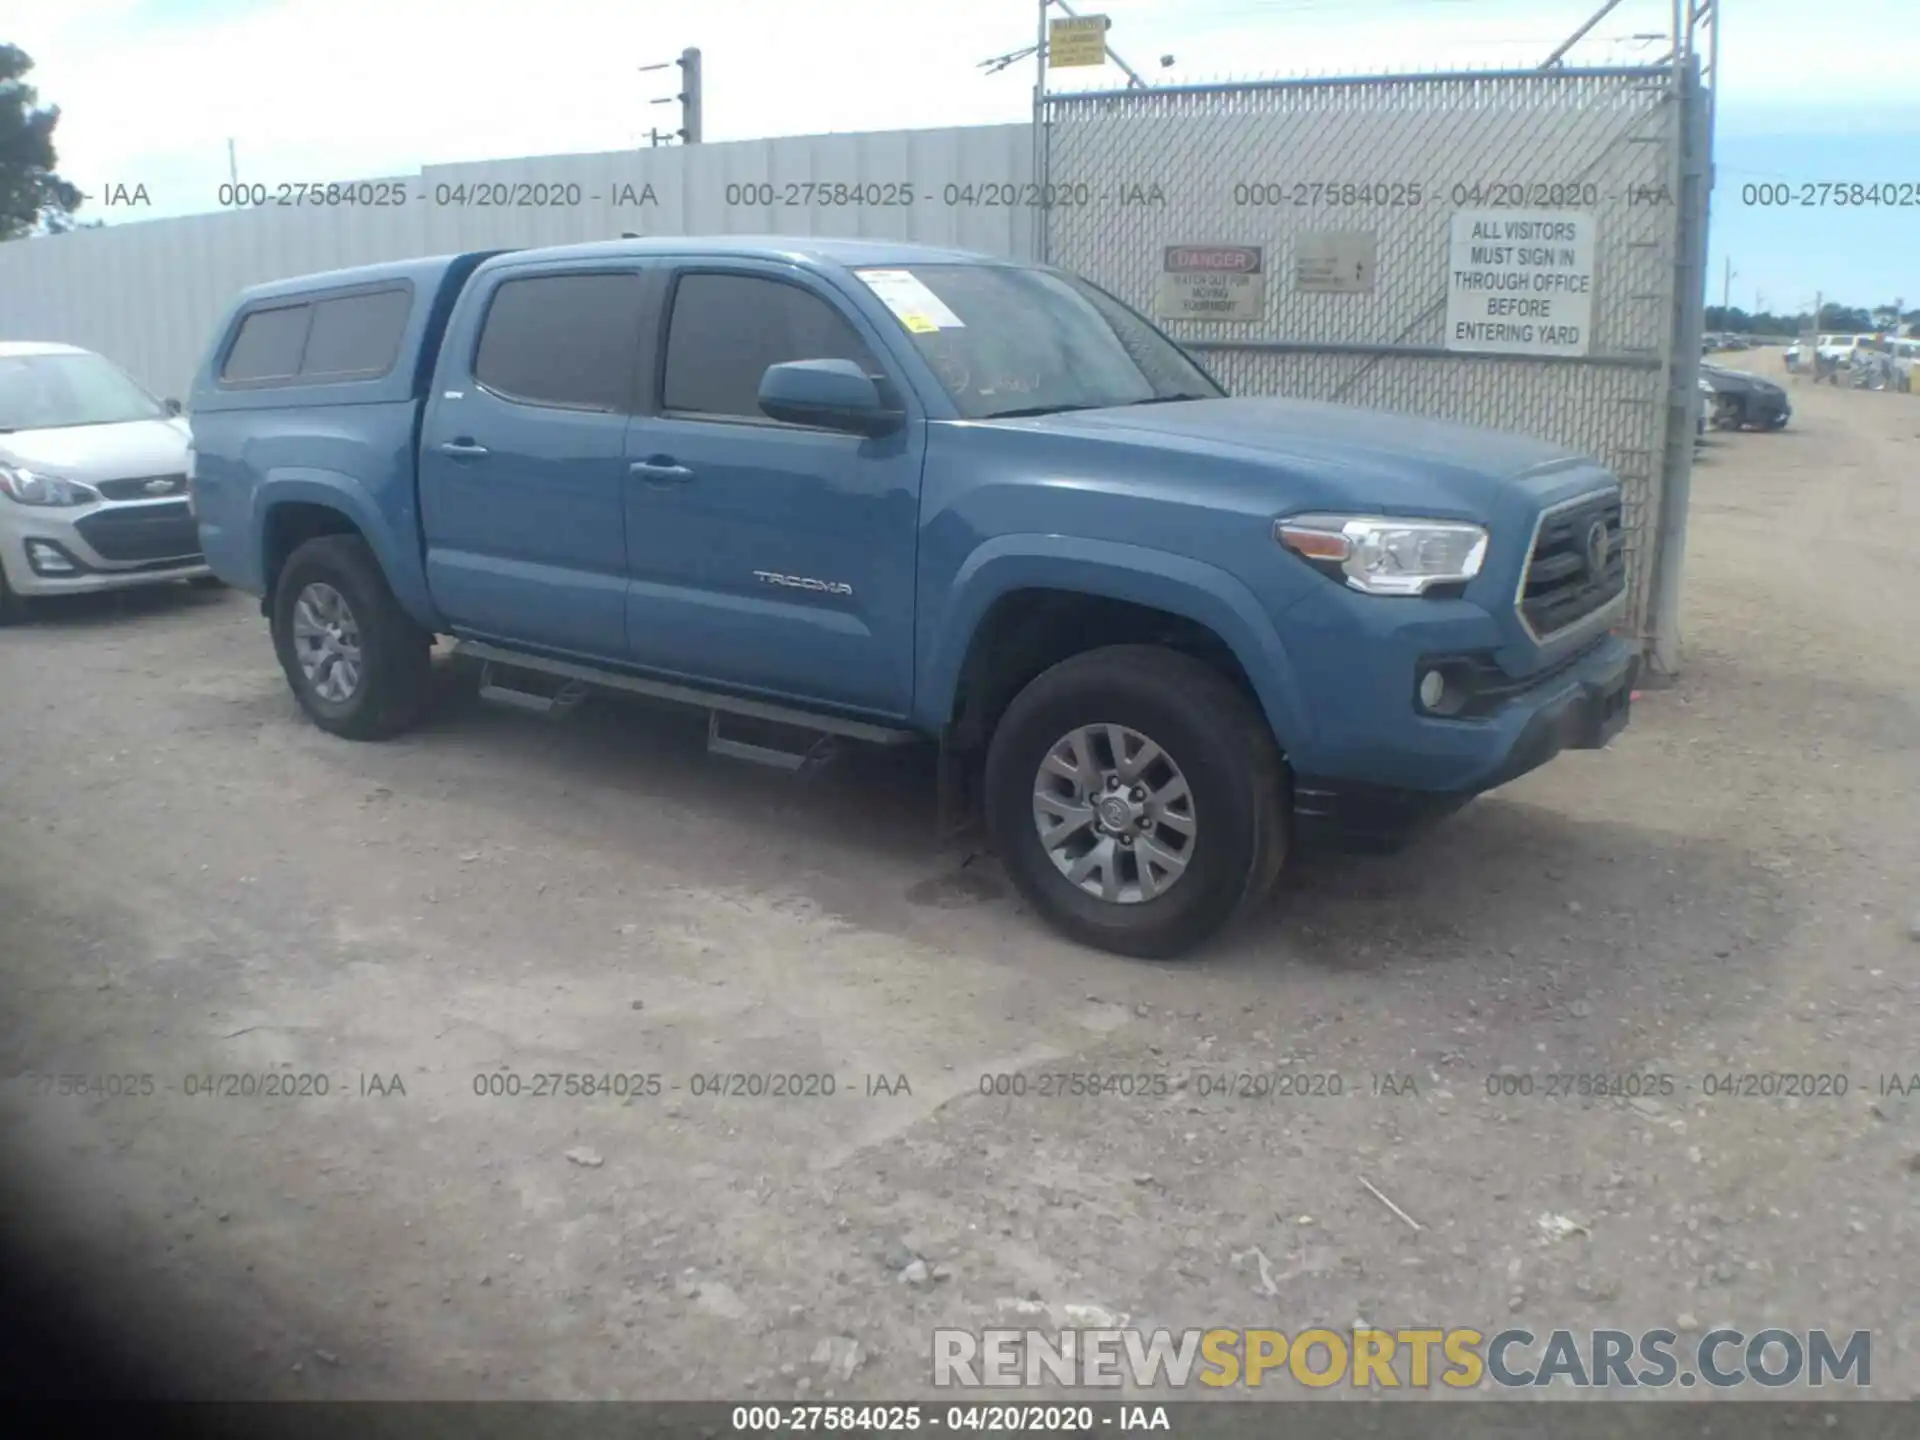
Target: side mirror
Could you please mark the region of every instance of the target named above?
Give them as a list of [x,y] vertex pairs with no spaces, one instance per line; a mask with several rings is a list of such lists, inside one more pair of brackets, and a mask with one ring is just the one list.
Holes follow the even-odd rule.
[[177,417],[182,414],[183,407],[178,399],[168,398],[163,401],[163,407],[169,417]]
[[874,380],[854,362],[837,358],[779,363],[767,368],[757,394],[762,411],[772,418],[784,422],[840,430],[870,436],[883,435],[898,427],[904,417],[899,411],[887,407]]

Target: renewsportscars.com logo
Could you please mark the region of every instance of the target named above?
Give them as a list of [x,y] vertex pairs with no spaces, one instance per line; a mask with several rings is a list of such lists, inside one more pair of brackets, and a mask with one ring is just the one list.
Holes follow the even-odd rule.
[[1488,1333],[1466,1328],[1307,1330],[1292,1335],[1269,1329],[1106,1329],[933,1331],[933,1385],[941,1388],[1092,1387],[1260,1387],[1267,1384],[1378,1389],[1449,1387],[1687,1388],[1871,1386],[1871,1333],[1855,1330],[1839,1345],[1828,1331],[1714,1329],[1687,1344],[1672,1330],[1556,1329],[1542,1337],[1521,1327]]

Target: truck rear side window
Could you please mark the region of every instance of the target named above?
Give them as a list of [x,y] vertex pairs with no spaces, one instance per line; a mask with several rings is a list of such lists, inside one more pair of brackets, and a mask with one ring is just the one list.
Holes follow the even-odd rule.
[[303,304],[251,311],[243,320],[221,370],[222,382],[254,382],[279,379],[290,380],[298,374],[312,308]]
[[757,399],[765,369],[773,364],[816,359],[852,359],[871,374],[883,373],[850,324],[821,298],[795,285],[751,276],[695,273],[681,278],[676,289],[666,351],[663,404],[666,409],[702,414],[764,418]]
[[641,286],[638,274],[579,273],[546,275],[506,281],[495,291],[484,321],[474,363],[475,380],[502,398],[537,404],[617,413],[631,404],[641,319]]
[[413,302],[410,290],[395,288],[316,301],[300,370],[301,377],[314,379],[385,375],[393,366]]

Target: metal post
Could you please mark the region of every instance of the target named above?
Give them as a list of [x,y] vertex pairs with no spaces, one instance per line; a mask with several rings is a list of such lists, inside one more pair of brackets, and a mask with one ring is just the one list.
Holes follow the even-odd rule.
[[236,144],[234,139],[230,138],[227,143],[229,162],[230,182],[237,185],[237,161]]
[[680,97],[682,104],[682,139],[687,146],[701,143],[703,114],[701,52],[697,47],[690,47],[683,50],[678,62],[683,72],[682,92]]
[[1605,4],[1577,30],[1555,50],[1539,68],[1543,70],[1551,69],[1558,65],[1567,52],[1596,26],[1603,19],[1620,4],[1622,0],[1606,0]]
[[1663,346],[1663,370],[1668,386],[1662,452],[1662,477],[1653,560],[1655,567],[1650,607],[1650,658],[1653,674],[1668,683],[1679,676],[1681,644],[1679,616],[1690,492],[1693,431],[1699,403],[1697,376],[1702,334],[1709,201],[1711,124],[1698,61],[1680,30],[1680,9],[1675,7],[1673,175],[1676,206],[1672,332]]
[[[1033,174],[1038,194],[1043,197],[1047,194],[1049,164],[1046,101],[1049,0],[1039,0],[1037,11],[1036,75],[1033,108]],[[1044,265],[1047,259],[1046,206],[1031,206],[1033,258]]]

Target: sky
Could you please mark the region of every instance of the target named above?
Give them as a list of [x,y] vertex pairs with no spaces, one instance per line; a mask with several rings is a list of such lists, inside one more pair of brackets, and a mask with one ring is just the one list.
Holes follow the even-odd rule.
[[[151,218],[215,209],[233,137],[242,180],[333,180],[415,173],[424,164],[631,148],[675,124],[675,71],[640,72],[694,44],[703,52],[705,140],[1025,121],[1031,112],[1032,61],[988,76],[978,62],[1033,43],[1038,0],[671,0],[7,0],[0,36],[30,53],[41,100],[63,109],[56,136],[62,174],[96,197],[110,184],[146,185],[149,210],[82,209],[83,219]],[[1732,303],[1786,310],[1810,305],[1814,295],[1859,305],[1920,301],[1920,28],[1914,0],[1847,0],[1830,25],[1807,0],[1733,0],[1721,45],[1709,302],[1718,304],[1730,265]],[[1152,83],[1538,65],[1597,9],[1601,0],[1076,0],[1075,11],[1110,15],[1112,46]],[[1625,0],[1567,55],[1569,64],[1609,64],[1657,59],[1670,23],[1670,0]],[[1750,185],[1828,181],[1906,184],[1908,207],[1765,206]]]

